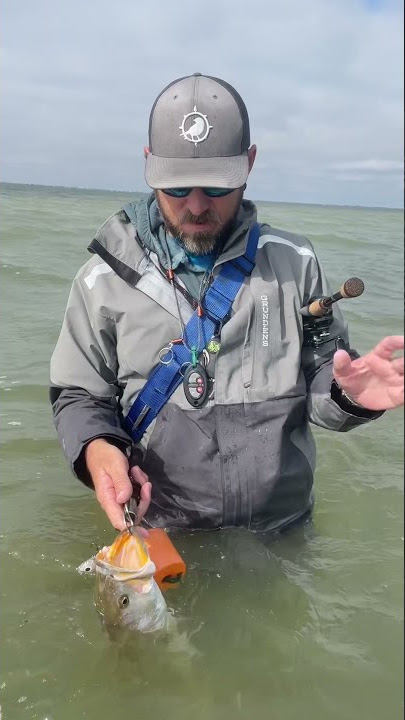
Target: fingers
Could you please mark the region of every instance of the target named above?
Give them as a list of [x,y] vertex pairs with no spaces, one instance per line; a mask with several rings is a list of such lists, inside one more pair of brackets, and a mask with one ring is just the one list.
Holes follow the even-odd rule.
[[151,498],[152,485],[147,476],[138,466],[131,467],[130,474],[134,483],[140,485],[140,497],[137,509],[137,522],[139,524],[147,511],[150,504]]
[[87,467],[92,479],[98,500],[114,527],[120,530],[125,529],[125,523],[122,505],[130,499],[133,490],[132,484],[128,476],[128,460],[126,456],[121,450],[102,438],[93,440],[87,447],[85,456]]
[[113,479],[116,495],[116,501],[121,505],[125,503],[129,500],[132,495],[132,485],[127,474],[117,476],[113,477]]
[[149,537],[149,533],[147,529],[143,527],[137,526],[136,531],[145,539],[147,539]]
[[[96,489],[96,493],[98,498],[97,486],[101,485],[103,489],[106,482],[105,478],[108,477],[111,481],[114,492],[114,499],[118,505],[122,505],[129,500],[132,495],[132,485],[128,475],[127,464],[125,456],[123,456],[123,462],[119,457],[119,461],[107,464],[97,473],[93,479]],[[100,484],[99,476],[104,478]]]
[[401,358],[395,358],[395,359],[391,361],[391,366],[398,374],[399,375],[404,375],[404,359],[403,357]]
[[352,362],[349,354],[344,350],[337,350],[334,355],[333,360],[333,368],[334,374],[337,380],[349,374],[351,370],[351,364]]
[[130,470],[130,474],[136,484],[142,485],[149,481],[148,475],[138,466],[133,466]]
[[[117,493],[113,478],[107,472],[103,472],[93,479],[96,492],[96,496],[98,501],[108,517],[112,525],[119,530],[124,530],[126,526],[124,517],[122,504],[117,501]],[[131,496],[132,492],[132,486],[128,477],[127,480],[129,486],[127,495]],[[123,486],[119,492],[123,493]]]
[[113,526],[122,531],[126,526],[123,509],[123,504],[129,501],[133,494],[133,484],[140,488],[140,497],[137,512],[137,523],[141,521],[150,504],[152,486],[145,472],[138,466],[133,466],[129,472],[128,457],[118,448],[101,437],[90,442],[86,449],[85,455],[87,467],[92,478],[98,500]]
[[387,336],[375,347],[374,352],[380,357],[384,359],[390,359],[392,355],[395,351],[404,349],[404,336],[398,336]]
[[151,499],[151,495],[152,485],[150,482],[146,482],[141,489],[140,500],[138,506],[137,512],[138,518],[138,522],[140,522],[146,513],[149,507]]
[[398,408],[404,405],[404,386],[402,385],[403,386],[391,390],[392,407],[394,408]]

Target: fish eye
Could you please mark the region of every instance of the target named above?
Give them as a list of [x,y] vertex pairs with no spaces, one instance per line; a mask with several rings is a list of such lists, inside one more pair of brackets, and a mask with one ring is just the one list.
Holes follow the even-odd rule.
[[119,601],[119,606],[122,608],[126,607],[129,603],[129,597],[126,595],[124,595],[120,597],[118,603]]

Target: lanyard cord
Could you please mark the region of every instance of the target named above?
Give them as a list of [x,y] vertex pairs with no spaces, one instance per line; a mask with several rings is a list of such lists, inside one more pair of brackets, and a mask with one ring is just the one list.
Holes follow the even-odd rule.
[[[172,265],[171,258],[166,236],[164,238],[164,250],[168,267],[166,275],[172,287],[177,310],[181,334],[180,339],[193,358],[195,353],[200,353],[203,348],[200,348],[201,340],[201,323],[200,318],[203,316],[202,301],[213,276],[213,267],[210,271],[206,270],[201,281],[198,294],[197,308],[197,317],[199,318],[198,331],[197,348],[190,348],[187,342],[185,324],[182,318],[174,275],[174,271]],[[215,264],[220,252],[220,247],[213,263]]]

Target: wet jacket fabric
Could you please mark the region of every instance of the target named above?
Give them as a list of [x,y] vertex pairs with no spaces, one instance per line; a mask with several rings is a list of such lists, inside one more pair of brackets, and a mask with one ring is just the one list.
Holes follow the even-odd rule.
[[[299,310],[312,299],[331,292],[311,243],[305,238],[262,223],[254,271],[245,280],[234,301],[231,316],[222,329],[220,351],[209,359],[208,371],[213,380],[211,394],[204,408],[193,408],[186,399],[182,385],[177,389],[135,449],[121,422],[158,361],[160,351],[181,334],[177,304],[185,324],[193,312],[189,296],[197,297],[203,274],[192,268],[179,244],[170,247],[178,285],[177,300],[164,272],[168,262],[162,244],[164,228],[153,194],[148,200],[142,199],[113,214],[99,230],[89,248],[93,256],[78,272],[72,287],[61,331],[51,362],[51,396],[55,424],[64,451],[74,473],[84,482],[92,486],[83,461],[83,450],[90,440],[103,436],[134,457],[148,475],[153,485],[152,502],[145,519],[151,526],[210,528],[241,526],[260,531],[276,530],[305,514],[311,507],[316,450],[309,422],[335,431],[347,431],[369,419],[346,411],[331,397],[332,361],[337,335],[349,345],[346,325],[336,304],[331,329],[331,340],[317,349],[303,346],[303,323]],[[256,207],[248,201],[243,201],[234,233],[227,240],[214,267],[214,277],[223,263],[243,254],[249,230],[256,221]]]

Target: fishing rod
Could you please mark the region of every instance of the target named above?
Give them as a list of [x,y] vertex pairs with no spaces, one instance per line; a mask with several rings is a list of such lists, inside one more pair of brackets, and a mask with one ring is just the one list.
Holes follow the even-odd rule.
[[339,300],[357,297],[363,293],[364,289],[364,283],[359,277],[351,277],[343,284],[338,292],[330,296],[320,298],[313,301],[308,305],[300,309],[300,314],[305,317],[312,317],[319,318],[324,316],[329,312],[332,305]]

